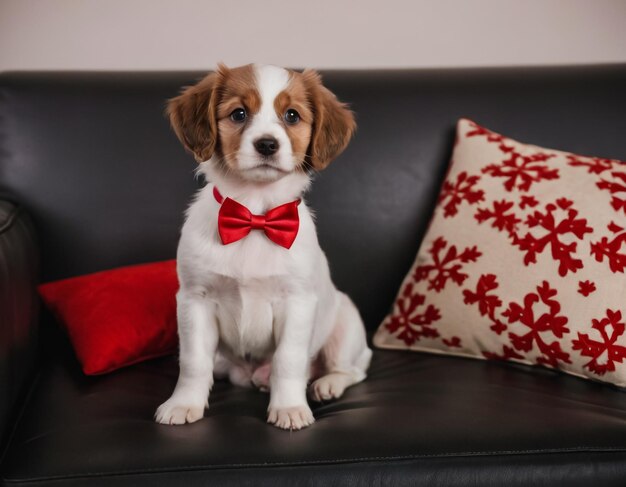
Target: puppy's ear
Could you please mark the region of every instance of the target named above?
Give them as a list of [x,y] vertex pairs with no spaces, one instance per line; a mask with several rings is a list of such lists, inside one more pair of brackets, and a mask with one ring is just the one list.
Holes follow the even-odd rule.
[[180,95],[168,101],[166,113],[169,118],[171,126],[184,147],[193,154],[197,162],[207,161],[214,153],[218,140],[218,135],[216,115],[219,88],[229,68],[220,63],[217,71],[208,75],[195,85],[185,88]]
[[311,139],[307,153],[309,163],[316,170],[322,170],[345,149],[353,134],[356,129],[356,125],[353,113],[348,108],[346,104],[340,102],[332,92],[322,85],[321,77],[316,71],[307,69],[302,74],[310,99],[311,107],[314,113],[314,118]]

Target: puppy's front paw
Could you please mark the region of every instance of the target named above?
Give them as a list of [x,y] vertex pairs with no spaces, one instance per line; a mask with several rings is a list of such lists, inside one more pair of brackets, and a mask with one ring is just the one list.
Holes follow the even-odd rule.
[[313,424],[315,420],[311,411],[307,404],[302,406],[298,406],[286,408],[276,408],[270,407],[268,410],[268,417],[267,422],[272,424],[280,428],[290,430],[299,430]]
[[159,406],[155,413],[155,421],[162,424],[177,425],[196,422],[202,418],[204,414],[205,404],[199,404],[185,403],[179,399],[172,397]]

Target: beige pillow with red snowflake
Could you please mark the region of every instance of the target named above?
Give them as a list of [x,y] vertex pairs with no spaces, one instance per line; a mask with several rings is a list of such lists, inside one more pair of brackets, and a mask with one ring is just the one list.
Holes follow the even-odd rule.
[[382,348],[405,349],[543,365],[575,375],[606,381],[624,387],[626,381],[626,163],[614,160],[580,156],[520,143],[490,131],[469,120],[461,119],[458,124],[452,162],[428,231],[412,267],[402,285],[392,310],[375,334],[374,343]]

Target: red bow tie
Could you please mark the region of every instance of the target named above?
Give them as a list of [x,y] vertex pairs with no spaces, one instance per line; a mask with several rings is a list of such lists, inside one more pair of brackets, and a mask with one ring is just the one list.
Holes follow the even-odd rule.
[[264,215],[254,215],[243,205],[229,198],[224,198],[215,186],[213,192],[216,201],[221,204],[218,217],[218,231],[223,244],[226,245],[237,241],[245,237],[254,229],[263,230],[268,238],[275,243],[287,249],[291,247],[298,233],[299,223],[298,206],[300,199],[281,205],[270,210]]

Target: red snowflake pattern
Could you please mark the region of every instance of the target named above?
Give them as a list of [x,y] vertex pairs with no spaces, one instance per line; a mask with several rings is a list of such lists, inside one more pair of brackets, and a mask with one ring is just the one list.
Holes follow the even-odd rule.
[[495,142],[500,143],[504,141],[505,137],[501,135],[491,131],[479,125],[472,121],[468,121],[472,128],[472,130],[466,133],[466,137],[484,136],[488,142]]
[[512,192],[515,188],[521,192],[526,192],[531,188],[532,184],[544,180],[553,180],[559,178],[559,173],[557,168],[549,168],[545,163],[555,155],[540,152],[530,155],[523,155],[515,151],[510,148],[506,148],[510,150],[509,157],[498,164],[489,164],[482,169],[482,172],[491,176],[505,178],[504,186],[507,191]]
[[464,303],[468,305],[478,304],[478,308],[481,316],[488,316],[491,321],[490,329],[499,335],[507,329],[507,325],[496,317],[496,310],[502,305],[502,301],[497,295],[488,293],[498,288],[499,284],[495,275],[491,274],[484,274],[480,276],[477,284],[476,291],[472,291],[468,289],[463,290]]
[[[569,330],[566,326],[569,318],[559,315],[561,307],[556,299],[557,291],[551,288],[547,281],[544,282],[536,288],[537,292],[528,293],[525,297],[522,304],[511,302],[508,308],[502,315],[508,319],[509,324],[518,322],[530,330],[526,333],[521,335],[510,332],[509,337],[514,350],[529,353],[536,345],[541,355],[536,359],[537,363],[557,368],[560,362],[570,363],[569,354],[563,351],[558,340],[548,343],[543,336],[548,333],[560,340]],[[548,310],[542,313],[535,305],[541,305]]]
[[[561,198],[545,206],[545,212],[535,211],[527,216],[526,225],[530,228],[541,229],[545,231],[543,236],[534,235],[529,232],[522,238],[514,234],[513,244],[518,246],[520,250],[526,253],[524,257],[524,263],[527,267],[530,263],[536,263],[536,256],[541,253],[549,245],[552,258],[559,262],[559,276],[565,276],[569,271],[574,272],[583,267],[582,260],[574,257],[577,247],[577,242],[566,243],[560,239],[570,234],[582,241],[586,233],[590,233],[594,230],[587,225],[587,220],[583,218],[577,218],[578,213],[572,206],[572,201]],[[556,212],[564,212],[568,215],[559,221],[556,216]]]
[[[611,175],[614,179],[610,181],[606,179],[602,179],[596,183],[599,189],[607,191],[612,195],[611,202],[611,206],[617,211],[622,210],[626,215],[626,172],[612,171]],[[623,194],[623,196],[619,197],[615,194]]]
[[442,342],[447,346],[451,348],[460,348],[462,347],[461,343],[461,339],[457,336],[452,336],[451,338],[447,339],[442,339]]
[[440,336],[438,330],[432,327],[434,322],[438,321],[441,317],[440,312],[437,308],[432,305],[427,305],[425,309],[421,308],[425,303],[425,296],[417,292],[414,292],[413,283],[408,283],[405,287],[402,293],[395,302],[393,313],[386,319],[384,325],[389,332],[396,335],[396,337],[402,340],[409,346],[423,338],[436,338]]
[[[604,174],[605,178],[600,178],[596,183],[597,187],[602,190],[607,191],[611,194],[611,206],[617,211],[623,210],[626,214],[626,163],[619,160],[577,156],[571,154],[567,156],[569,165],[576,167],[586,167],[589,174],[602,175]],[[611,180],[608,179],[605,172],[610,171]]]
[[595,283],[588,280],[584,281],[579,281],[579,286],[578,293],[582,294],[585,297],[587,297],[592,293],[596,291],[596,287]]
[[538,200],[533,196],[531,195],[522,195],[520,199],[520,201],[519,205],[520,209],[524,209],[527,207],[533,208],[539,204]]
[[462,285],[468,275],[461,272],[463,265],[471,262],[475,262],[482,254],[477,250],[476,246],[465,248],[460,254],[457,250],[456,246],[452,245],[448,247],[448,243],[443,237],[439,237],[434,240],[429,252],[432,257],[433,263],[417,266],[413,274],[413,278],[417,282],[428,280],[429,284],[428,289],[440,292],[444,289],[449,278],[458,285]]
[[458,212],[458,206],[464,201],[472,205],[484,200],[484,191],[473,187],[481,180],[479,175],[468,176],[466,171],[459,173],[455,182],[448,180],[444,182],[439,199],[439,204],[444,204],[444,218],[455,216]]
[[[614,273],[624,273],[626,270],[626,232],[623,227],[619,226],[612,221],[608,226],[609,231],[615,235],[611,240],[605,236],[600,241],[591,243],[591,253],[595,258],[597,262],[603,262],[606,256],[610,270]],[[622,246],[625,249],[622,251]]]
[[586,167],[589,174],[600,174],[607,170],[610,170],[614,164],[619,163],[619,161],[610,159],[605,159],[593,157],[583,157],[572,154],[567,155],[568,163],[570,166],[579,167]]
[[503,350],[502,355],[494,352],[483,351],[482,353],[484,357],[490,360],[500,360],[505,361],[513,359],[522,360],[524,357],[518,353],[512,348],[506,345],[503,345]]
[[515,214],[514,212],[509,212],[513,207],[515,203],[504,200],[493,202],[493,209],[479,208],[474,216],[478,223],[482,223],[489,220],[493,219],[491,226],[500,231],[506,231],[511,237],[517,232],[517,225],[522,221]]
[[601,341],[591,339],[589,334],[578,333],[578,339],[572,340],[573,350],[579,350],[582,357],[591,357],[591,360],[583,366],[598,375],[603,375],[607,372],[611,372],[615,371],[615,363],[622,363],[626,357],[626,346],[616,344],[617,340],[623,335],[626,326],[622,321],[622,315],[620,310],[614,311],[607,309],[606,317],[600,320],[592,319],[592,328],[596,330],[600,335]]

